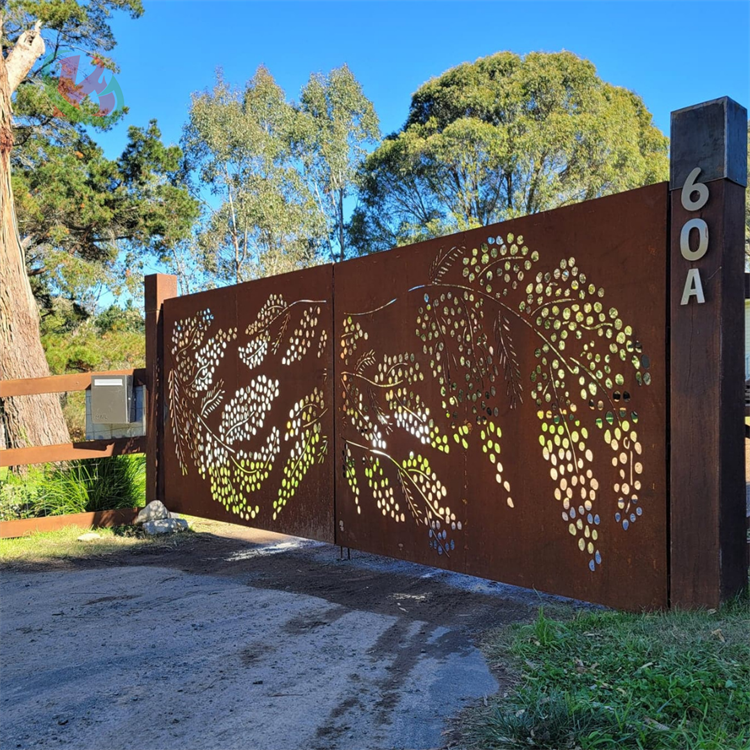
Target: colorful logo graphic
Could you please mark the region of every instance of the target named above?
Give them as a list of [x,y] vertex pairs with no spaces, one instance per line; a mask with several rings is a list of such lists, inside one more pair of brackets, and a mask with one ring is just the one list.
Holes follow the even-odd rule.
[[[45,61],[42,67],[41,75],[55,106],[55,115],[77,122],[87,122],[91,124],[106,125],[113,121],[124,105],[124,99],[121,87],[113,73],[105,68],[101,60],[95,56],[89,59],[95,68],[91,71],[81,67],[81,54],[72,54],[61,57],[58,53]],[[96,103],[93,94],[98,100],[98,109],[92,112],[90,107],[83,106],[87,98]]]

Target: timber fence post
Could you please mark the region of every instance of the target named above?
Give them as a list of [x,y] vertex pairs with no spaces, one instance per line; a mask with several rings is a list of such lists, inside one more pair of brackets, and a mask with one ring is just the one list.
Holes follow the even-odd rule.
[[744,338],[744,212],[747,177],[747,110],[726,96],[672,113],[670,171],[670,548],[670,602],[673,607],[715,607],[747,586],[747,550],[745,521]]
[[145,291],[146,378],[147,382],[146,415],[146,502],[164,498],[163,452],[164,448],[164,380],[163,376],[164,354],[164,345],[163,322],[161,316],[163,300],[177,296],[177,276],[165,274],[153,274],[145,277],[144,283]]

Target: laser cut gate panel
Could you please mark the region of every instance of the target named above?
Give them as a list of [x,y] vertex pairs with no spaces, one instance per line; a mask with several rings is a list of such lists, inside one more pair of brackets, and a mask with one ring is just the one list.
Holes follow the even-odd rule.
[[164,301],[165,396],[168,410],[165,440],[165,500],[169,510],[332,542],[334,524],[331,446],[333,437],[332,348],[332,267],[320,267]]
[[656,607],[667,603],[666,368],[667,188],[661,184],[347,262],[335,267],[336,499],[337,543],[355,548],[625,608]]

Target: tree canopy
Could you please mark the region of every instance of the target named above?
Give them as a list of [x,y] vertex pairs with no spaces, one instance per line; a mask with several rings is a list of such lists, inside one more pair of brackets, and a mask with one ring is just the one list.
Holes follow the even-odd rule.
[[308,185],[326,225],[331,259],[344,260],[346,256],[345,215],[345,201],[354,191],[357,170],[365,158],[367,144],[375,145],[380,134],[378,118],[373,105],[365,96],[360,85],[349,68],[345,65],[325,75],[313,73],[301,93],[296,129],[296,147]]
[[598,77],[593,64],[570,53],[530,53],[525,58],[506,51],[457,66],[421,86],[412,97],[406,123],[400,131],[389,136],[366,160],[360,175],[360,204],[353,215],[350,231],[352,244],[363,253],[496,222],[647,184],[666,178],[668,166],[668,139],[653,125],[652,118],[639,96],[625,89],[607,84]]
[[243,89],[232,88],[220,74],[213,89],[193,95],[188,122],[185,127],[182,141],[187,169],[191,172],[194,194],[202,198],[204,214],[196,244],[204,269],[218,280],[233,283],[301,268],[314,260],[324,229],[312,198],[294,164],[291,146],[295,112],[267,69],[261,66]]
[[93,0],[73,2],[54,0],[13,0],[6,5],[3,21],[3,46],[12,48],[27,28],[37,23],[46,48],[17,87],[13,102],[13,127],[14,147],[11,153],[12,181],[20,239],[36,299],[49,309],[52,297],[60,295],[82,306],[91,306],[104,289],[116,293],[131,281],[131,292],[141,283],[137,270],[147,255],[164,260],[178,242],[188,236],[199,209],[182,182],[180,148],[161,143],[161,134],[155,120],[144,127],[130,126],[127,145],[118,159],[108,159],[91,134],[108,129],[128,113],[124,106],[101,118],[97,98],[85,96],[79,84],[63,94],[72,104],[60,111],[61,59],[74,52],[84,59],[87,53],[98,69],[117,70],[114,61],[106,55],[116,44],[109,22],[112,11],[122,10],[137,18],[143,11],[141,0]]
[[365,155],[365,145],[378,137],[377,115],[351,71],[345,66],[324,74],[313,74],[302,90],[299,104],[291,102],[265,66],[260,66],[242,89],[231,87],[219,73],[214,89],[193,95],[188,121],[184,129],[182,144],[194,194],[202,199],[203,218],[188,252],[183,256],[187,262],[197,257],[204,272],[218,282],[236,282],[302,268],[321,260],[343,258],[346,253],[344,201],[354,190],[356,173]]
[[45,135],[34,135],[13,153],[13,187],[18,217],[18,227],[25,253],[28,274],[33,278],[36,296],[48,306],[50,296],[60,295],[83,305],[93,304],[103,288],[113,292],[121,291],[124,284],[132,280],[131,291],[140,284],[139,263],[149,254],[158,259],[168,257],[172,247],[189,234],[198,212],[197,205],[181,182],[181,152],[178,146],[164,146],[156,122],[152,121],[146,128],[129,127],[127,146],[119,158],[110,160],[92,139],[75,131],[66,134],[64,141],[51,139]]
[[[49,369],[40,335],[38,302],[44,303],[49,314],[67,298],[74,321],[93,313],[98,290],[106,286],[117,291],[116,284],[148,251],[162,255],[185,234],[197,210],[180,180],[180,149],[164,148],[154,121],[145,128],[130,128],[128,145],[119,159],[109,160],[91,138],[91,131],[106,130],[128,112],[124,106],[104,117],[106,106],[85,97],[90,85],[104,97],[106,89],[97,82],[104,69],[117,70],[108,54],[116,44],[109,22],[112,11],[122,10],[137,18],[143,11],[140,0],[8,0],[0,8],[0,290],[0,376],[8,379],[48,376]],[[67,443],[68,432],[56,394],[44,394],[34,400],[11,398],[0,400],[0,447]],[[96,69],[81,85],[75,79],[81,56],[89,55]]]

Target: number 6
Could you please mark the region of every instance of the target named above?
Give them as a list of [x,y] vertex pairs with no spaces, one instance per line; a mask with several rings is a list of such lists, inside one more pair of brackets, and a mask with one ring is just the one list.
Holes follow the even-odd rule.
[[[707,203],[709,196],[709,191],[707,185],[695,181],[702,170],[697,166],[689,174],[683,187],[681,194],[681,201],[683,208],[689,211],[696,211],[700,209]],[[698,198],[694,201],[691,197],[694,192],[698,192]]]

